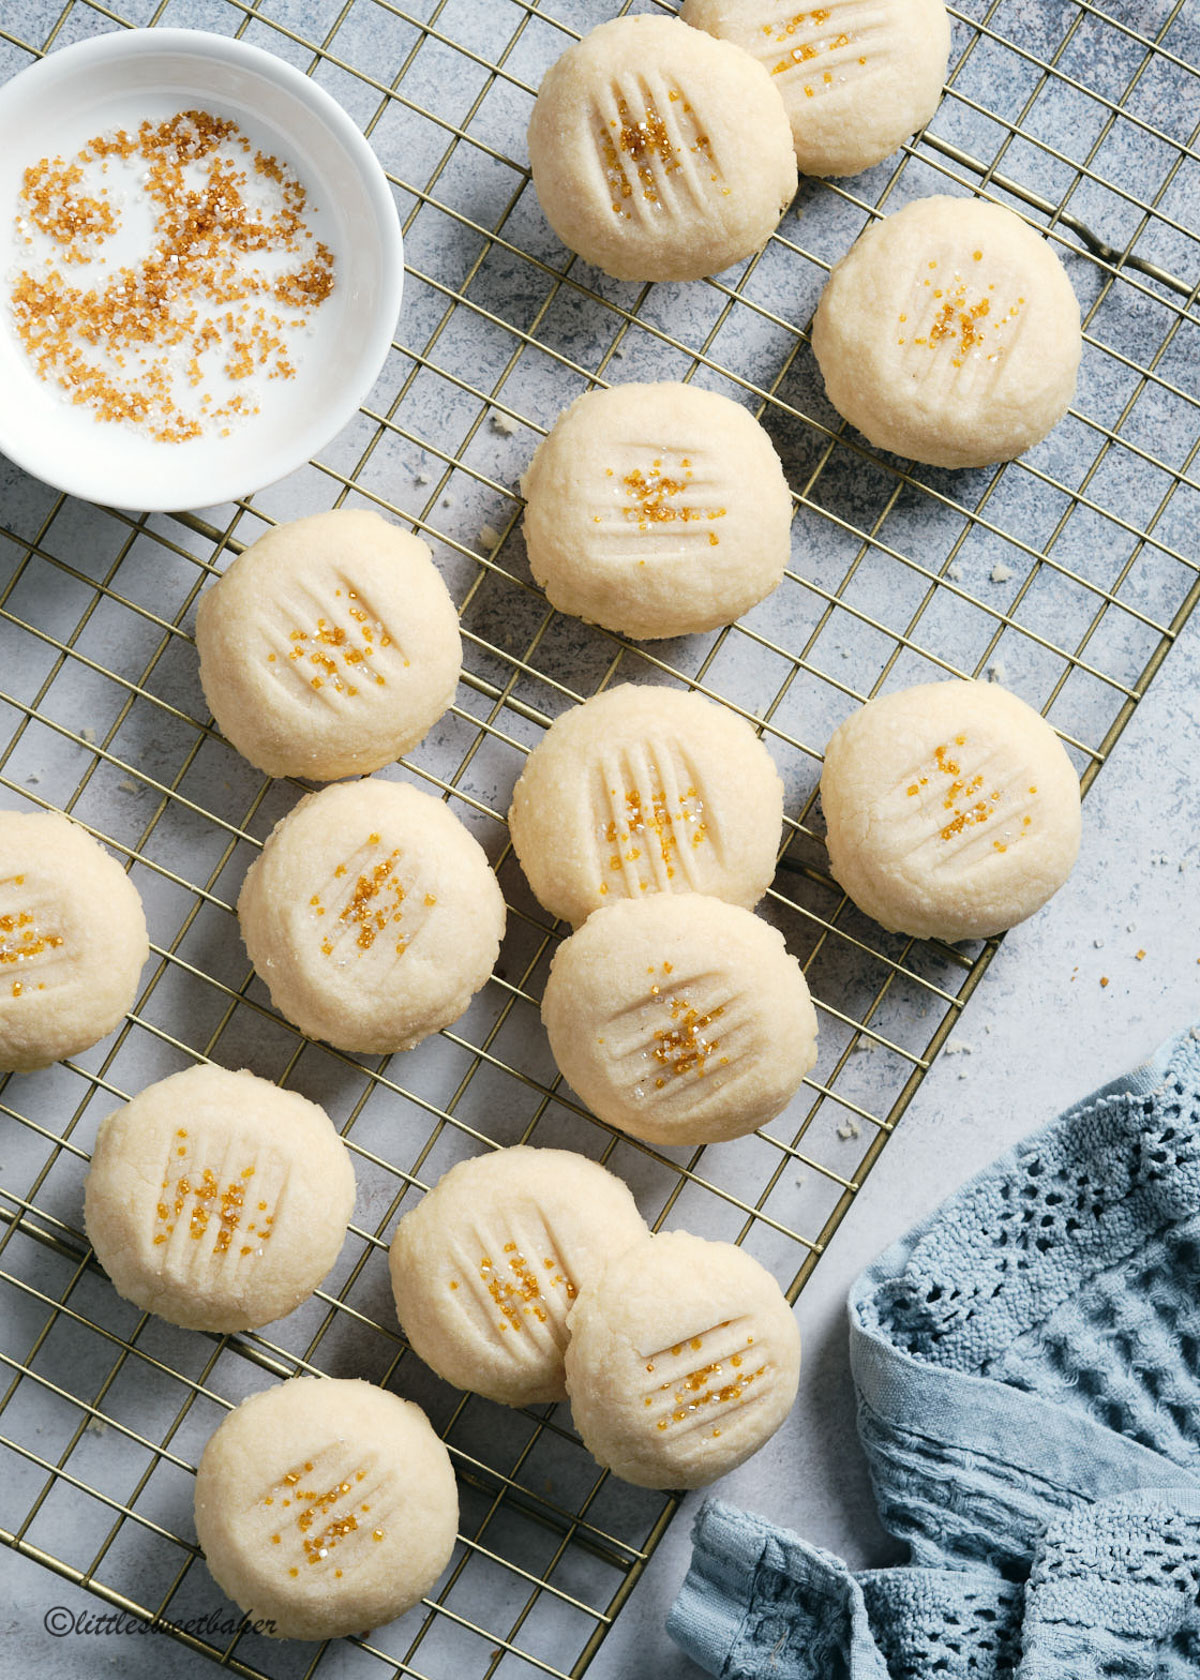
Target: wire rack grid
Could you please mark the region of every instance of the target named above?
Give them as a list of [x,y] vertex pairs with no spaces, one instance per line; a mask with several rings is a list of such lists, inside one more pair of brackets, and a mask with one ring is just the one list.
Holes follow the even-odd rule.
[[[1197,14],[1181,0],[967,0],[956,9],[948,90],[929,132],[853,182],[808,182],[766,250],[731,274],[691,287],[616,284],[564,253],[545,227],[529,182],[523,133],[540,75],[572,38],[628,5],[565,0],[16,0],[0,16],[0,76],[79,36],[132,25],[187,24],[239,35],[294,61],[348,106],[386,165],[404,224],[409,276],[398,338],[369,403],[320,458],[281,485],[231,506],[160,518],[79,505],[6,468],[0,546],[0,782],[7,805],[68,810],[128,863],[152,924],[152,962],[135,1010],[113,1041],[42,1074],[0,1080],[4,1124],[3,1539],[30,1558],[240,1674],[582,1675],[670,1519],[676,1500],[627,1488],[595,1469],[560,1407],[512,1412],[445,1388],[405,1350],[390,1306],[384,1254],[397,1215],[455,1159],[518,1140],[580,1149],[627,1177],[647,1218],[743,1243],[796,1298],[984,971],[995,945],[955,948],[885,936],[847,903],[829,876],[814,805],[822,744],[841,717],[880,689],[949,673],[1000,677],[1051,718],[1089,786],[1200,595],[1197,252]],[[467,660],[456,706],[400,772],[443,794],[494,859],[511,913],[499,970],[461,1023],[403,1058],[356,1059],[304,1040],[272,1011],[238,944],[232,908],[242,874],[273,824],[305,790],[254,774],[215,732],[198,687],[190,628],[197,594],[272,522],[335,505],[381,508],[427,537],[461,608]],[[530,897],[508,848],[503,812],[524,756],[558,712],[617,679],[687,685],[750,718],[780,763],[789,814],[777,881],[763,909],[802,959],[821,1015],[821,1059],[792,1109],[752,1138],[706,1150],[654,1150],[607,1131],[562,1088],[537,1024],[538,996],[558,933]],[[1016,464],[965,474],[916,468],[865,448],[823,400],[806,329],[829,267],[873,216],[932,191],[981,194],[1030,218],[1063,257],[1084,309],[1085,349],[1076,404],[1052,437]],[[440,1591],[389,1628],[315,1651],[190,1621],[217,1596],[195,1549],[189,1482],[204,1439],[244,1394],[301,1370],[372,1377],[423,1403],[451,1449],[462,1489],[462,1538]],[[523,560],[516,483],[534,444],[569,400],[592,384],[639,378],[690,379],[747,403],[773,434],[797,498],[793,559],[781,590],[737,625],[709,636],[638,648],[549,611]],[[115,1299],[81,1230],[82,1182],[98,1118],[143,1085],[200,1058],[251,1068],[324,1102],[353,1150],[361,1195],[341,1262],[311,1303],[268,1333],[221,1338],[178,1332]]]

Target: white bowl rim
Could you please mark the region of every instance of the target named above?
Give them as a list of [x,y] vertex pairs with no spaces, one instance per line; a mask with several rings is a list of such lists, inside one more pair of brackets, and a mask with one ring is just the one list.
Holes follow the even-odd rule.
[[[82,62],[171,52],[233,63],[259,72],[294,93],[332,133],[358,171],[376,224],[383,294],[376,324],[357,366],[368,369],[347,389],[343,400],[323,410],[321,419],[302,429],[297,438],[295,460],[266,479],[247,484],[245,472],[208,470],[194,500],[156,498],[148,482],[149,500],[95,495],[94,475],[77,475],[68,456],[47,475],[41,452],[23,450],[20,435],[7,437],[0,405],[0,452],[18,467],[66,494],[107,505],[149,512],[175,511],[236,501],[268,486],[303,465],[349,423],[371,390],[392,345],[404,283],[403,239],[398,214],[383,167],[371,146],[339,101],[309,76],[273,52],[237,38],[206,30],[175,27],[139,27],[108,30],[49,52],[0,85],[0,112],[14,86],[27,90],[32,80],[51,80]],[[239,434],[229,439],[235,464],[238,454]]]

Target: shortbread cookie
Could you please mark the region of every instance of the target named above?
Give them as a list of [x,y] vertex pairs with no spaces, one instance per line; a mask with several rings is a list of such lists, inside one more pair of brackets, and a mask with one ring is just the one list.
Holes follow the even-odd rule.
[[866,230],[831,273],[814,318],[812,344],[831,404],[875,445],[915,460],[946,467],[978,466],[1014,458],[1042,439],[1064,415],[1073,396],[1082,343],[1079,307],[1066,272],[1048,243],[1008,209],[971,199],[937,196],[916,201]]
[[797,191],[797,174],[787,113],[771,76],[740,49],[666,17],[636,15],[604,23],[566,51],[544,76],[529,125],[528,144],[534,184],[547,219],[565,245],[609,274],[627,280],[687,280],[717,273],[762,248]]
[[196,1066],[151,1085],[101,1123],[85,1188],[85,1225],[98,1259],[121,1296],[179,1326],[222,1332],[250,1329],[283,1317],[306,1299],[336,1262],[355,1201],[355,1179],[347,1149],[324,1111],[314,1102],[245,1071],[233,1073],[215,1066]]
[[832,873],[853,901],[888,930],[951,941],[992,936],[1033,915],[1067,879],[1080,849],[1080,786],[1070,759],[1051,727],[1026,703],[997,685],[956,680],[915,687],[871,701],[840,724],[827,749],[821,787]]
[[933,115],[941,95],[950,49],[950,26],[943,0],[874,0],[868,7],[859,0],[828,0],[821,6],[798,10],[794,0],[684,0],[680,15],[685,22],[744,48],[768,70],[781,96],[791,124],[798,166],[803,175],[850,176],[889,156]]
[[280,525],[255,541],[200,600],[196,629],[202,687],[219,728],[246,759],[271,776],[299,776],[325,781],[376,770],[415,746],[452,703],[462,659],[457,613],[425,542],[368,511],[340,509]]
[[791,1309],[773,1277],[741,1248],[678,1232],[648,1238],[609,1263],[596,1281],[582,1288],[572,1315],[565,1374],[575,1425],[592,1456],[625,1480],[647,1487],[679,1489],[706,1485],[747,1459],[779,1428],[793,1405],[798,1386],[801,1342]]
[[149,954],[147,929],[139,893],[118,863],[78,825],[57,814],[30,814],[0,811],[0,1072],[38,1069],[85,1050],[112,1030],[134,1003],[140,973]]
[[563,1353],[568,1337],[568,1316],[580,1287],[596,1274],[607,1258],[644,1239],[648,1231],[625,1184],[593,1161],[569,1151],[516,1146],[458,1163],[399,1223],[390,1250],[390,1269],[398,1316],[411,1346],[445,1381],[513,1406],[565,1399]]
[[379,1053],[407,1049],[459,1017],[492,972],[505,926],[505,907],[496,879],[480,846],[442,802],[406,784],[374,778],[324,789],[305,798],[278,824],[246,877],[237,905],[243,940],[276,1008],[301,1031],[348,1051]]
[[658,1144],[701,1144],[745,1135],[781,1112],[816,1061],[817,1020],[800,964],[787,953],[782,934],[748,911],[707,896],[657,894],[599,909],[556,952],[544,993],[542,1015],[556,1062],[569,1084],[600,1118],[638,1138]]
[[764,429],[736,402],[693,385],[656,382],[592,390],[575,400],[540,445],[521,486],[527,501],[524,531],[531,571],[556,608],[636,639],[664,638],[704,631],[732,622],[779,585],[789,554],[792,499],[777,455]]
[[208,1442],[199,1464],[195,1492],[195,1528],[210,1571],[218,1584],[267,1635],[283,1638],[321,1640],[375,1629],[401,1615],[427,1594],[451,1558],[458,1521],[457,1491],[449,1454],[419,1407],[365,1381],[300,1376],[249,1397],[228,1416]]
[[623,685],[602,693],[559,717],[533,752],[515,788],[509,818],[513,845],[536,897],[546,910],[577,925],[603,903],[653,892],[703,892],[752,909],[773,878],[781,834],[783,788],[769,753],[744,718],[693,693],[664,687]]

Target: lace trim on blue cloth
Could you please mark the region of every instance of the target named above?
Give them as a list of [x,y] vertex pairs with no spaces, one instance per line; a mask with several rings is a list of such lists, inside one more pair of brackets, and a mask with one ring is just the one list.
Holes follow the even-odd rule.
[[851,1294],[851,1349],[862,1437],[885,1527],[910,1544],[914,1567],[852,1576],[842,1564],[783,1531],[710,1500],[698,1518],[693,1566],[668,1623],[674,1636],[706,1669],[733,1680],[1101,1680],[1196,1680],[1200,1665],[1200,1034],[1193,1029],[1124,1080],[1107,1087],[994,1163],[865,1272]]

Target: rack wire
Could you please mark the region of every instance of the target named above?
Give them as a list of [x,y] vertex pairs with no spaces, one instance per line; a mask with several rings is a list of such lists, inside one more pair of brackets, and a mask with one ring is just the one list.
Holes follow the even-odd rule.
[[[1200,22],[1183,0],[965,0],[956,10],[948,90],[929,132],[852,182],[809,182],[766,250],[732,274],[689,288],[611,283],[562,251],[543,224],[528,178],[523,133],[540,74],[576,35],[630,5],[564,0],[14,0],[0,18],[0,75],[87,33],[183,22],[239,35],[289,58],[329,88],[360,122],[387,168],[404,224],[409,269],[399,337],[369,403],[323,456],[280,486],[227,507],[160,518],[82,506],[6,468],[0,546],[0,782],[7,805],[67,810],[128,862],[152,923],[152,963],[134,1012],[112,1041],[39,1075],[0,1079],[4,1124],[3,1539],[27,1557],[241,1675],[582,1675],[670,1520],[675,1499],[625,1487],[595,1469],[560,1407],[510,1411],[447,1389],[404,1349],[386,1290],[386,1243],[398,1215],[457,1158],[518,1140],[578,1148],[627,1177],[649,1219],[741,1242],[797,1297],[995,953],[889,937],[859,916],[830,879],[814,806],[821,745],[843,715],[879,690],[946,673],[1002,678],[1054,722],[1089,787],[1200,596],[1198,127]],[[235,889],[267,831],[304,790],[254,774],[215,733],[197,684],[190,626],[199,590],[274,521],[336,505],[380,508],[426,536],[461,607],[467,657],[457,705],[400,772],[443,794],[494,859],[511,915],[498,973],[458,1025],[405,1057],[362,1060],[304,1040],[272,1011],[235,938]],[[538,997],[558,931],[528,896],[502,820],[523,757],[558,712],[617,679],[682,683],[748,716],[781,765],[789,815],[776,883],[763,909],[802,959],[821,1015],[821,1060],[788,1113],[741,1142],[685,1152],[641,1146],[602,1127],[560,1083],[537,1024]],[[1076,404],[1052,437],[1019,462],[977,473],[918,469],[867,449],[824,402],[806,331],[827,270],[871,217],[931,191],[975,192],[1025,214],[1062,255],[1084,308],[1085,352]],[[462,1536],[441,1590],[388,1629],[313,1651],[188,1621],[220,1600],[195,1551],[189,1480],[205,1438],[245,1393],[299,1371],[369,1376],[423,1403],[451,1449],[462,1488]],[[639,377],[691,379],[747,403],[773,434],[797,498],[793,560],[781,590],[739,624],[709,636],[639,648],[555,615],[530,580],[519,535],[518,474],[560,408],[589,385]],[[354,1153],[361,1197],[341,1263],[310,1304],[267,1333],[215,1338],[174,1330],[115,1299],[82,1232],[82,1181],[99,1117],[145,1084],[200,1058],[247,1066],[324,1102]]]

